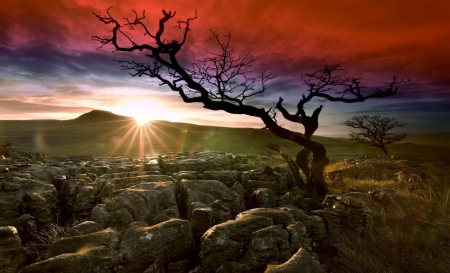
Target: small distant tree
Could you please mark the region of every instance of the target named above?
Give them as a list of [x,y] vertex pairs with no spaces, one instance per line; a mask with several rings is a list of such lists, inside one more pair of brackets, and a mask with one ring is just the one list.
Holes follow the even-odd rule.
[[388,155],[388,150],[386,149],[386,145],[401,141],[408,137],[406,133],[399,134],[389,133],[392,129],[405,126],[406,124],[395,120],[395,118],[387,117],[383,117],[378,115],[374,116],[363,115],[353,117],[342,122],[343,124],[355,129],[359,129],[358,132],[351,131],[349,135],[349,140],[354,141],[381,149],[385,155]]

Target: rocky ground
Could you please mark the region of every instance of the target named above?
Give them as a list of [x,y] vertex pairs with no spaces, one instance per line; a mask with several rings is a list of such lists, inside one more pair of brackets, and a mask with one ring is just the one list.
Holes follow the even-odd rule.
[[[333,246],[333,237],[346,232],[363,235],[376,226],[384,225],[386,221],[385,209],[393,202],[401,202],[402,195],[394,190],[378,189],[368,193],[355,190],[327,196],[322,204],[302,197],[300,190],[295,186],[287,165],[264,168],[264,161],[258,161],[261,157],[212,152],[169,154],[138,160],[122,156],[103,158],[88,157],[64,158],[50,163],[42,154],[17,149],[11,145],[2,149],[6,156],[0,157],[0,272],[165,272],[207,273],[212,272],[326,272],[326,266],[320,262],[337,254],[337,246]],[[349,168],[330,173],[330,182],[337,183],[345,176],[361,173],[353,170],[361,165],[357,162],[349,162]],[[390,175],[399,170],[388,170]]]

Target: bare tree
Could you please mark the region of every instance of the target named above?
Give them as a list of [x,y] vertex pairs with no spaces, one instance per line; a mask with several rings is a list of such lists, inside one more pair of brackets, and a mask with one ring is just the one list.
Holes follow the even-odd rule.
[[358,132],[351,131],[349,135],[349,140],[354,141],[381,149],[385,155],[388,155],[388,151],[385,146],[389,144],[395,143],[405,139],[409,136],[405,133],[399,134],[389,133],[392,129],[405,126],[406,124],[395,120],[395,118],[383,117],[378,115],[372,116],[365,115],[361,116],[356,116],[346,120],[341,123],[355,129],[359,129]]
[[[103,16],[94,14],[102,23],[112,26],[111,36],[93,36],[92,39],[99,42],[102,46],[111,45],[115,51],[130,52],[144,52],[149,62],[120,61],[123,69],[130,70],[132,76],[147,76],[158,79],[162,85],[167,85],[171,91],[177,92],[185,103],[202,103],[204,108],[216,111],[222,110],[232,114],[242,114],[260,118],[266,127],[279,137],[293,141],[304,148],[297,157],[297,164],[306,176],[306,184],[299,175],[295,175],[299,187],[310,195],[324,196],[329,190],[323,174],[324,168],[329,163],[324,145],[310,139],[318,126],[318,119],[322,106],[316,109],[311,116],[306,116],[303,106],[314,98],[350,103],[363,101],[367,99],[387,97],[397,93],[397,85],[403,82],[395,77],[384,88],[372,90],[369,94],[363,94],[359,79],[343,77],[337,74],[340,70],[340,65],[328,65],[318,71],[304,75],[302,79],[308,88],[308,94],[303,96],[298,104],[296,113],[291,115],[282,105],[284,99],[280,98],[276,106],[287,120],[303,124],[306,133],[293,132],[279,125],[276,120],[276,113],[273,108],[267,109],[247,104],[249,98],[267,91],[267,82],[273,78],[271,73],[252,71],[256,59],[247,54],[240,57],[230,45],[231,34],[220,37],[217,31],[211,30],[211,41],[216,43],[217,52],[206,51],[204,57],[196,58],[187,66],[179,53],[186,41],[191,23],[197,18],[197,14],[183,21],[178,20],[174,25],[182,31],[181,39],[169,41],[163,38],[167,22],[174,17],[175,13],[163,11],[156,33],[150,32],[144,22],[145,10],[140,17],[135,11],[133,19],[125,18],[121,24],[111,13],[110,7]],[[130,31],[139,30],[149,42],[139,43],[131,38]],[[287,158],[287,153],[283,148],[276,145],[270,147],[279,151]],[[305,160],[311,152],[313,156],[311,167]]]

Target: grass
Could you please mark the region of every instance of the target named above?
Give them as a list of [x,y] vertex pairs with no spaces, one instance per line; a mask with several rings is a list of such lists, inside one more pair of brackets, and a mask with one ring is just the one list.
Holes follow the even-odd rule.
[[386,208],[387,222],[385,227],[375,229],[370,233],[362,237],[348,233],[336,239],[335,245],[339,251],[338,256],[326,262],[329,272],[353,272],[357,273],[384,272],[450,272],[450,167],[442,165],[429,167],[427,171],[429,178],[424,181],[421,190],[408,190],[393,181],[365,180],[359,181],[352,179],[344,179],[343,184],[333,190],[338,191],[350,187],[354,187],[366,190],[384,187],[398,190],[403,193],[406,198],[405,204],[398,204]]
[[26,248],[27,252],[31,255],[36,262],[38,262],[46,259],[45,255],[49,248],[55,243],[63,237],[64,237],[70,226],[61,226],[57,224],[47,223],[44,229],[41,229],[32,233],[33,240],[28,243]]
[[[89,113],[80,118],[66,121],[48,120],[20,121],[0,121],[0,145],[11,140],[16,147],[22,147],[43,153],[47,156],[72,155],[93,155],[97,156],[122,155],[129,155],[135,157],[173,152],[198,151],[206,151],[229,152],[239,154],[248,154],[277,153],[266,148],[268,143],[274,143],[284,146],[294,156],[301,149],[298,145],[290,141],[278,138],[268,130],[245,128],[232,128],[208,126],[162,121],[156,121],[144,127],[137,127],[133,120],[117,118],[113,116],[102,117],[96,116],[90,118]],[[393,144],[388,146],[388,150],[394,155],[411,155],[423,157],[436,158],[447,156],[450,152],[450,142],[445,138],[445,134],[418,137],[417,143]],[[321,143],[326,147],[328,156],[333,160],[347,159],[367,155],[382,155],[381,151],[375,148],[352,142],[344,138],[336,138],[317,136],[313,136],[313,140]],[[442,143],[439,147],[433,144]],[[430,140],[427,145],[426,139]]]

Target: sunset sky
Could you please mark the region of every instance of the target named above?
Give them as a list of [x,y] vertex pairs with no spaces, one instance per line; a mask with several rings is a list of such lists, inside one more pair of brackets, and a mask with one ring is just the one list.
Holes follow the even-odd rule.
[[[338,123],[344,119],[361,114],[393,116],[408,125],[402,129],[408,132],[419,133],[450,131],[450,0],[415,1],[407,0],[378,1],[342,0],[303,0],[276,1],[254,0],[225,1],[195,0],[190,1],[174,0],[119,1],[115,0],[2,0],[0,11],[0,119],[71,119],[94,109],[108,110],[120,115],[139,116],[146,114],[148,118],[232,127],[264,127],[258,119],[204,110],[201,104],[184,104],[177,94],[150,78],[133,78],[113,60],[130,58],[125,53],[112,53],[112,48],[97,49],[100,45],[91,39],[92,35],[107,35],[108,27],[95,18],[94,13],[103,15],[108,7],[113,6],[111,13],[118,18],[133,17],[132,9],[140,14],[145,8],[149,29],[155,31],[162,9],[177,11],[176,19],[183,20],[194,15],[197,9],[198,18],[192,23],[184,54],[204,55],[209,29],[218,29],[220,34],[232,33],[232,43],[237,52],[250,52],[258,59],[254,70],[273,72],[277,77],[269,83],[269,90],[252,102],[267,109],[276,105],[279,96],[284,97],[284,107],[294,111],[304,89],[300,80],[302,73],[311,72],[331,63],[342,63],[345,75],[362,77],[362,82],[367,88],[380,86],[395,75],[412,81],[400,86],[397,96],[351,104],[317,101],[306,105],[305,110],[309,114],[320,104],[324,104],[317,134],[322,135],[347,133],[348,129]],[[279,117],[279,123],[289,128],[302,130],[298,125],[292,124]],[[182,33],[170,30],[174,37]]]

